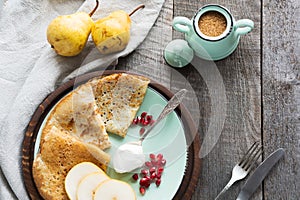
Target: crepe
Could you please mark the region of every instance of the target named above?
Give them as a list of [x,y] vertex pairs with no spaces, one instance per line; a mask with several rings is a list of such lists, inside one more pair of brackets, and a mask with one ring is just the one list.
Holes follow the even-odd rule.
[[45,130],[45,137],[41,140],[40,147],[40,151],[34,161],[32,170],[34,179],[39,192],[44,199],[66,200],[68,199],[67,195],[65,191],[64,184],[65,178],[69,170],[74,166],[82,162],[91,162],[95,164],[101,168],[106,172],[106,167],[110,159],[109,155],[93,145],[87,145],[76,138],[70,135],[59,130],[57,127],[53,126],[54,127],[47,127]]
[[93,91],[89,82],[78,87],[71,92],[62,99],[55,107],[48,118],[46,125],[46,127],[50,127],[55,126],[61,129],[62,131],[71,135],[86,143],[93,144],[99,147],[103,150],[107,148],[111,145],[103,122],[99,113],[98,114],[96,103],[95,103]]
[[120,74],[114,74],[104,77],[100,79],[94,79],[90,81],[93,88],[95,98],[97,107],[97,111],[99,112],[104,123],[107,132],[113,133],[123,137],[125,137],[128,129],[132,122],[145,96],[148,85],[150,81],[147,78],[140,76],[122,73]]
[[98,77],[76,88],[59,101],[50,113],[42,132],[40,146],[40,151],[34,160],[32,169],[34,180],[39,191],[43,198],[48,199],[68,199],[64,187],[64,181],[67,174],[70,169],[77,164],[84,161],[93,162],[105,171],[111,157],[102,150],[109,148],[111,144],[107,132],[110,132],[125,137],[128,129],[132,122],[145,96],[149,79],[139,76],[120,73],[102,77]]

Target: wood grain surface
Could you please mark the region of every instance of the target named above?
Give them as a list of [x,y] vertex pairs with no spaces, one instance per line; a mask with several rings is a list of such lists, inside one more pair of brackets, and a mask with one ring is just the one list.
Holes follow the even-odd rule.
[[263,33],[262,37],[263,45],[263,61],[262,65],[263,87],[263,142],[265,147],[265,152],[269,153],[278,147],[283,147],[286,151],[286,155],[283,162],[280,162],[278,165],[265,180],[263,192],[266,199],[300,199],[300,119],[299,115],[300,107],[300,42],[300,3],[298,0],[284,1],[277,1],[277,3],[266,0],[263,4]]
[[[182,88],[188,88],[190,92],[187,96],[184,103],[191,113],[198,127],[201,143],[203,138],[208,137],[207,133],[211,124],[213,102],[219,102],[224,104],[226,108],[226,116],[224,124],[214,125],[222,132],[216,144],[209,154],[202,159],[202,166],[200,178],[192,199],[206,200],[214,199],[230,179],[232,168],[254,141],[259,141],[264,149],[264,153],[260,161],[280,146],[286,150],[286,156],[277,165],[255,193],[252,199],[299,199],[300,193],[300,120],[299,114],[300,104],[300,77],[299,66],[300,48],[299,43],[300,17],[300,2],[296,0],[285,1],[255,0],[251,1],[243,0],[233,0],[229,1],[219,0],[205,0],[201,1],[193,0],[166,0],[162,10],[157,21],[146,39],[137,50],[125,58],[120,59],[117,69],[122,69],[139,72],[152,78],[175,92]],[[163,57],[164,48],[172,39],[183,39],[184,35],[172,29],[172,19],[176,16],[184,16],[191,19],[197,10],[205,4],[219,4],[228,8],[236,20],[247,18],[254,21],[255,27],[251,32],[241,37],[239,45],[233,54],[223,60],[212,63],[196,58],[188,66],[178,69],[168,66]],[[222,79],[225,89],[225,98],[212,99],[213,93],[220,94],[222,88],[216,88],[212,91],[207,82],[217,77],[212,75],[212,65],[216,68]],[[232,186],[229,191],[220,199],[235,199],[245,180],[242,180]]]

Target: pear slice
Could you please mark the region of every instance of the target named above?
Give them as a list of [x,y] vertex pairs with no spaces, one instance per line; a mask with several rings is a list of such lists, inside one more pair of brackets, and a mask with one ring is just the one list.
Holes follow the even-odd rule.
[[65,189],[68,196],[70,200],[76,200],[76,198],[77,188],[82,178],[83,178],[87,175],[95,172],[99,172],[105,174],[98,166],[90,162],[83,162],[74,166],[68,173],[65,180]]
[[109,179],[104,181],[95,189],[94,197],[93,200],[113,199],[114,200],[135,200],[136,198],[135,192],[134,191],[131,186],[127,183],[119,180],[113,179]]
[[82,179],[79,184],[77,190],[77,200],[92,200],[95,188],[104,181],[110,179],[106,174],[100,172],[97,172],[89,174]]

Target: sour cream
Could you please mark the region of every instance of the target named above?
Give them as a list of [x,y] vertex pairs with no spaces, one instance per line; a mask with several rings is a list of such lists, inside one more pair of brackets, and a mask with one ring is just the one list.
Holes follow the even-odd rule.
[[138,142],[132,142],[130,143],[126,143],[120,146],[115,152],[113,156],[113,166],[116,172],[120,173],[124,173],[132,171],[142,166],[145,162],[145,157],[141,144]]

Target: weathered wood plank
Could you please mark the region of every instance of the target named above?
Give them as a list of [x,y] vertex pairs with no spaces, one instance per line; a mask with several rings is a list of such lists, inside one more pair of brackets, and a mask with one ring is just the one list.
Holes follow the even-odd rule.
[[280,147],[286,149],[286,156],[272,171],[266,179],[264,183],[264,193],[265,199],[299,199],[300,181],[300,120],[299,116],[300,104],[300,67],[299,63],[300,51],[300,36],[299,32],[300,28],[300,2],[296,0],[284,1],[274,1],[264,0],[263,5],[263,103],[264,112],[263,115],[263,128],[264,132],[263,139],[266,155]]
[[[216,129],[222,130],[221,135],[213,149],[202,161],[201,175],[197,190],[194,195],[193,199],[197,200],[214,199],[218,193],[225,186],[231,175],[231,171],[234,165],[255,140],[260,140],[261,136],[261,105],[260,68],[260,1],[210,1],[181,1],[179,0],[174,2],[174,16],[183,16],[191,18],[198,9],[204,5],[214,3],[220,4],[228,8],[233,14],[236,19],[247,18],[252,19],[255,24],[255,29],[247,35],[243,36],[237,49],[232,55],[225,59],[217,62],[211,63],[195,58],[192,64],[178,71],[186,77],[196,92],[199,104],[199,126],[200,138],[208,137],[207,132],[211,125],[212,113],[212,102],[224,102],[227,109],[226,114],[225,124],[214,125]],[[216,81],[217,74],[210,74],[214,71],[210,67],[216,67],[217,71],[220,75],[225,88],[226,99],[211,99],[214,93],[222,92],[218,89],[213,87],[208,88],[208,85],[215,81],[217,85],[221,80]],[[224,195],[222,199],[234,199],[241,187],[241,183],[235,185]],[[174,31],[173,38],[183,38],[183,34]],[[179,76],[172,74],[173,81],[179,88],[179,83],[174,80]],[[261,199],[261,191],[255,195],[255,199]],[[203,73],[209,76],[203,78]]]

